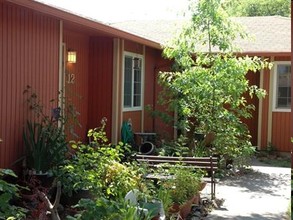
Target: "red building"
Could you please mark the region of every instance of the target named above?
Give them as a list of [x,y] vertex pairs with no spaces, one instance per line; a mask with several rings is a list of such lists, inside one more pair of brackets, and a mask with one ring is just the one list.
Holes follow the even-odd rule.
[[[25,102],[23,92],[28,84],[38,93],[43,103],[48,103],[53,98],[58,97],[58,90],[64,90],[67,98],[70,98],[80,113],[79,120],[82,126],[77,131],[82,140],[86,139],[87,129],[99,126],[103,117],[107,118],[107,133],[113,143],[117,143],[120,139],[120,130],[123,121],[131,119],[133,126],[133,130],[137,132],[144,131],[156,132],[164,136],[168,135],[173,138],[174,132],[172,126],[167,126],[160,121],[153,119],[144,107],[149,105],[158,110],[163,107],[157,105],[157,98],[160,89],[156,82],[157,75],[159,70],[168,70],[171,63],[161,57],[161,44],[170,33],[164,32],[155,39],[156,25],[142,25],[147,33],[139,34],[139,28],[131,29],[119,26],[109,26],[38,2],[27,0],[0,0],[0,137],[2,141],[0,145],[0,167],[11,168],[13,163],[23,155],[24,151],[22,133],[27,119],[31,117]],[[262,56],[275,62],[275,68],[249,76],[250,80],[268,91],[268,96],[263,101],[252,100],[257,107],[254,118],[247,122],[253,135],[253,143],[263,148],[270,142],[277,147],[279,151],[290,152],[290,139],[293,135],[290,131],[291,111],[288,107],[291,96],[286,98],[286,108],[279,108],[276,104],[279,97],[275,89],[283,87],[283,80],[277,80],[279,72],[291,68],[290,27],[290,19],[278,17],[268,17],[266,18],[254,18],[239,20],[246,25],[253,25],[248,29],[256,33],[256,43],[244,44],[243,54]],[[76,63],[68,62],[67,55],[69,51],[76,52]],[[135,85],[138,90],[129,92],[128,87]],[[52,107],[56,107],[58,102],[51,105],[46,106],[48,113]],[[133,68],[136,64],[140,68]]]

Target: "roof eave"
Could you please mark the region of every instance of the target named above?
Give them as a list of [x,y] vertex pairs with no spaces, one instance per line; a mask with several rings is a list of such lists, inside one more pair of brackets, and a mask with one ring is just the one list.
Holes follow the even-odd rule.
[[277,51],[243,51],[239,53],[235,53],[238,55],[242,55],[255,56],[272,57],[271,56],[277,57],[275,56],[291,56],[291,52]]
[[124,39],[130,40],[144,45],[158,49],[162,48],[160,44],[154,41],[144,38],[135,35],[122,30],[120,30],[105,24],[79,16],[69,12],[44,4],[40,2],[29,0],[4,0],[23,7],[24,7],[40,12],[44,14],[52,16],[62,20],[70,21],[79,25],[85,26],[94,30],[103,32],[111,36]]

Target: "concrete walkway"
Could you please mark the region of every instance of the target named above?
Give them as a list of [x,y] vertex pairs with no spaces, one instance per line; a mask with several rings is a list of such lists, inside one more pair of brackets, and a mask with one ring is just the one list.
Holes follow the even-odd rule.
[[216,198],[225,200],[222,206],[217,209],[214,209],[205,219],[220,220],[224,219],[243,220],[283,220],[288,219],[286,213],[290,205],[291,193],[291,168],[278,168],[269,166],[258,161],[254,161],[252,165],[253,171],[243,175],[229,177],[220,181],[217,185],[216,192]]

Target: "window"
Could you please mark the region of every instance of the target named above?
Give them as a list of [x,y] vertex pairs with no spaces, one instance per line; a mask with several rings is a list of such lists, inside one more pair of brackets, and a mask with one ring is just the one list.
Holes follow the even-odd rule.
[[141,56],[133,55],[135,54],[126,53],[124,57],[124,86],[123,103],[124,109],[134,110],[138,110],[141,109],[142,103],[142,58]]
[[275,64],[275,80],[274,103],[274,110],[277,111],[290,111],[291,107],[291,64],[288,62],[281,62]]

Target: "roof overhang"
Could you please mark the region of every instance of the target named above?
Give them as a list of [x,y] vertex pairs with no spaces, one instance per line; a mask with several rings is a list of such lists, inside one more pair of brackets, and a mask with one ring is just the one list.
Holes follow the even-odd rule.
[[278,52],[262,51],[250,51],[244,52],[246,51],[239,53],[237,53],[237,55],[244,56],[248,55],[249,56],[267,57],[289,57],[291,56],[291,52]]
[[97,21],[86,18],[48,5],[44,4],[40,2],[29,0],[4,0],[7,2],[21,6],[44,14],[49,16],[54,17],[65,22],[73,23],[75,25],[88,28],[96,32],[101,32],[105,35],[110,36],[114,38],[120,38],[132,41],[151,47],[158,49],[162,48],[160,44],[151,40],[146,39],[127,32],[122,30],[117,29],[110,26]]
[[[62,21],[66,24],[77,27],[81,29],[85,29],[90,30],[91,33],[99,35],[109,36],[115,38],[119,38],[129,40],[135,42],[157,49],[162,50],[164,46],[159,42],[151,40],[145,37],[139,36],[117,28],[111,26],[92,19],[80,16],[65,10],[54,7],[37,1],[31,0],[4,0],[4,1],[24,7],[55,18]],[[274,52],[268,51],[242,51],[241,53],[237,53],[237,55],[262,56],[266,57],[275,56],[291,56],[291,52],[287,52],[279,51],[281,52],[272,51]]]

